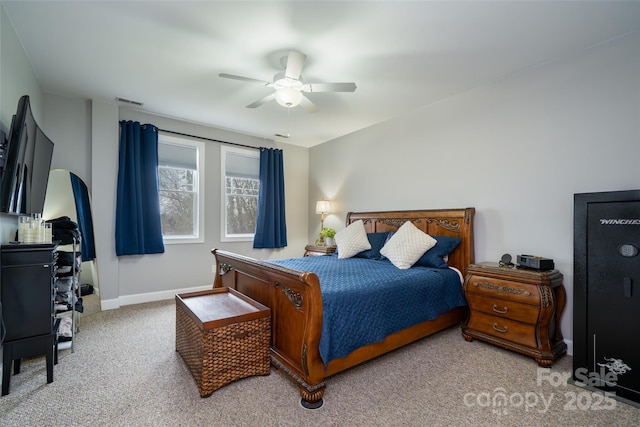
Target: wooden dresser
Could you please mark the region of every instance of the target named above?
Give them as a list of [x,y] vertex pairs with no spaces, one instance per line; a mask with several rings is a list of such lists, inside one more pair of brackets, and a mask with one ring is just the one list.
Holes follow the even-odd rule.
[[469,314],[462,327],[462,334],[467,341],[471,341],[475,338],[533,357],[541,366],[547,367],[566,352],[567,347],[564,342],[560,327],[560,317],[564,308],[566,298],[562,274],[557,270],[541,271],[513,266],[509,267],[500,266],[496,263],[481,263],[468,266],[463,290],[469,306]]

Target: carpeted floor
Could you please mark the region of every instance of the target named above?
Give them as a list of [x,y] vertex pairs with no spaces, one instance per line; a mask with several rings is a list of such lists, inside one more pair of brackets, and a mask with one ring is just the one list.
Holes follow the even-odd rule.
[[83,296],[83,303],[84,311],[83,313],[85,317],[96,313],[101,310],[101,304],[99,295],[95,293]]
[[59,363],[54,370],[54,383],[46,384],[44,357],[24,360],[20,375],[12,376],[10,394],[0,398],[0,425],[5,426],[426,426],[640,426],[640,408],[616,401],[606,401],[592,393],[558,380],[561,374],[571,372],[571,357],[565,356],[550,370],[540,370],[532,359],[476,341],[468,344],[461,336],[459,328],[452,328],[328,379],[324,407],[309,411],[300,406],[297,388],[274,368],[269,376],[246,378],[223,387],[207,398],[200,398],[195,382],[175,349],[175,306],[173,301],[161,301],[100,312],[83,317],[74,352],[61,351]]

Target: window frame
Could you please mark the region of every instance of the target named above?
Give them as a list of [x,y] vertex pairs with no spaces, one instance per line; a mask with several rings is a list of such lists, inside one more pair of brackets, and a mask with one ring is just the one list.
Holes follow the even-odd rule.
[[204,243],[205,239],[204,232],[205,234],[205,167],[205,143],[191,138],[174,136],[165,134],[159,132],[158,144],[165,144],[195,148],[197,157],[197,169],[196,173],[197,189],[195,192],[197,206],[195,210],[197,213],[195,220],[197,224],[195,228],[196,232],[196,236],[165,236],[163,233],[163,240],[166,245],[179,244],[197,244]]
[[221,242],[252,242],[254,239],[255,233],[238,235],[227,235],[227,220],[226,197],[226,161],[227,153],[233,153],[255,158],[257,159],[259,165],[260,153],[258,149],[254,149],[244,148],[226,145],[221,145],[221,223],[220,236]]

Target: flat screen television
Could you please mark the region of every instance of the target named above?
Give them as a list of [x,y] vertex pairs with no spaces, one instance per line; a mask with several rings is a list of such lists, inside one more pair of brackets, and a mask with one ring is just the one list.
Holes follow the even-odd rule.
[[31,109],[28,94],[20,98],[17,110],[13,118],[10,130],[4,151],[2,174],[0,182],[0,212],[17,215],[22,214],[41,213],[43,209],[54,144],[45,134],[35,121]]

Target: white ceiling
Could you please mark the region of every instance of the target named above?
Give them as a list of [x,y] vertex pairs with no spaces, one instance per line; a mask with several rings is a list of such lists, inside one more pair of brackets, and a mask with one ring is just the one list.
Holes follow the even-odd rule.
[[[117,97],[143,102],[143,111],[277,140],[274,134],[291,134],[285,142],[310,147],[479,86],[490,84],[513,74],[640,29],[640,2],[588,1],[512,1],[504,2],[466,1],[292,1],[282,2],[260,1],[2,1],[44,92],[67,96],[113,100]],[[229,73],[269,81],[281,70],[280,60],[292,48],[308,55],[302,74],[305,82],[356,82],[357,90],[352,93],[313,93],[307,95],[320,109],[312,115],[297,107],[288,111],[273,101],[252,110],[245,106],[273,91],[259,84],[220,78],[218,73]]]

